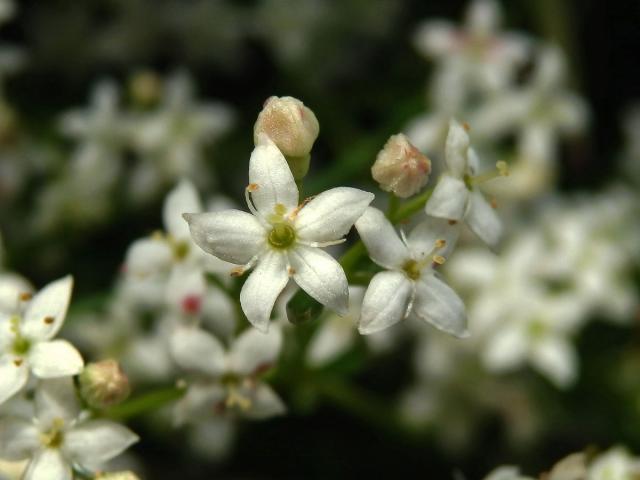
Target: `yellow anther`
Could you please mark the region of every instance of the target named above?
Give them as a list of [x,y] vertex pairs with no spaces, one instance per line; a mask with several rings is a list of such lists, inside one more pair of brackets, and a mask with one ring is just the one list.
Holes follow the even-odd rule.
[[466,122],[465,121],[462,125],[462,126],[466,132],[469,132],[471,128],[469,124]]
[[445,247],[447,243],[445,239],[437,239],[435,243],[435,247],[438,249],[444,248]]
[[501,176],[508,176],[509,174],[509,168],[507,162],[503,161],[499,161],[496,163],[496,167],[498,171]]
[[254,192],[258,190],[259,189],[259,185],[255,183],[250,183],[246,188],[247,191],[250,192]]
[[23,363],[23,359],[21,358],[15,358],[13,362],[16,367],[20,367]]
[[44,316],[43,322],[48,325],[54,324],[55,318],[51,316],[46,316],[45,318]]
[[33,297],[32,293],[28,292],[23,292],[19,294],[19,299],[22,301],[28,301],[32,299]]
[[230,272],[230,275],[233,277],[239,277],[243,275],[245,271],[244,268],[245,267],[239,266],[238,267],[234,267]]
[[434,255],[432,258],[433,262],[439,265],[440,265],[444,264],[446,260],[443,256],[439,255]]

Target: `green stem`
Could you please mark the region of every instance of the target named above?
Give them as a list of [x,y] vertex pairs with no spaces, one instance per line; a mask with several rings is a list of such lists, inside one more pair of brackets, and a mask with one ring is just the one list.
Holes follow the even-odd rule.
[[400,200],[395,194],[391,193],[390,193],[389,198],[389,202],[386,216],[390,219],[394,217],[400,205]]
[[186,389],[177,387],[170,387],[154,390],[138,396],[127,401],[106,411],[105,415],[113,419],[123,421],[156,410],[181,398],[185,393]]

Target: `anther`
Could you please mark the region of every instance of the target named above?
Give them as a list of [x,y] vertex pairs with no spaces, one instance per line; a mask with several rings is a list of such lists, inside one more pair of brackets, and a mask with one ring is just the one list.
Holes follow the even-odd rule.
[[466,122],[465,121],[462,125],[465,131],[468,132],[469,132],[471,128],[469,124]]
[[259,185],[255,183],[250,183],[246,188],[248,192],[254,192],[258,190],[259,189]]
[[445,247],[447,242],[446,241],[445,239],[437,239],[435,243],[435,247],[438,249],[444,248]]
[[28,301],[32,299],[33,297],[32,293],[28,292],[23,292],[19,294],[19,299],[22,301]]
[[14,359],[14,361],[13,362],[16,367],[20,367],[23,363],[23,359],[19,358],[18,359]]
[[43,322],[48,325],[50,325],[55,322],[55,318],[51,316],[46,316],[45,318],[44,316]]
[[245,271],[244,269],[245,268],[240,266],[238,267],[234,267],[230,272],[230,276],[235,277],[239,277],[243,275]]
[[433,262],[438,265],[442,265],[444,264],[446,260],[443,256],[439,255],[434,255],[432,258]]

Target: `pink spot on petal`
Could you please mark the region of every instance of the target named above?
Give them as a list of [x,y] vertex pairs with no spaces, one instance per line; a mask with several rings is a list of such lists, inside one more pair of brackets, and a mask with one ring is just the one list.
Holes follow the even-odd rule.
[[182,308],[185,313],[193,315],[199,313],[201,309],[202,305],[202,298],[197,295],[188,295],[183,298],[182,303]]

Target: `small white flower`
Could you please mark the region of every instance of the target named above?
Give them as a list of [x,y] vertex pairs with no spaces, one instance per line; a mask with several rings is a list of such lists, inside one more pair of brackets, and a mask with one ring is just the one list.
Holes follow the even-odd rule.
[[36,390],[35,405],[35,420],[11,416],[0,419],[0,456],[8,460],[30,459],[22,480],[73,480],[72,468],[79,467],[93,470],[121,453],[138,440],[138,437],[125,427],[106,420],[87,420],[81,415],[71,377],[41,381]]
[[501,466],[492,471],[484,480],[534,480],[533,478],[521,475],[519,468],[511,466]]
[[633,480],[640,475],[640,459],[631,455],[625,448],[619,447],[615,447],[600,455],[593,461],[589,467],[588,474],[586,480],[607,480],[611,479],[620,480]]
[[184,215],[190,227],[193,240],[205,251],[225,261],[245,265],[235,270],[238,275],[250,268],[255,267],[243,286],[240,297],[241,306],[249,321],[258,329],[266,331],[275,301],[291,278],[312,297],[324,305],[340,313],[346,313],[348,304],[348,286],[345,274],[338,262],[320,248],[339,243],[372,200],[375,195],[354,188],[340,187],[323,192],[306,203],[298,205],[298,189],[284,156],[268,138],[263,136],[262,143],[255,148],[251,156],[249,171],[250,185],[246,189],[247,203],[252,214],[236,210]]
[[478,175],[478,157],[469,145],[469,137],[464,127],[455,120],[451,120],[445,150],[446,170],[439,180],[431,197],[426,205],[426,214],[436,217],[456,221],[464,221],[479,238],[492,247],[496,247],[502,234],[502,225],[493,208],[478,189],[477,185],[486,181],[507,173],[503,162],[499,162],[498,171],[485,174]]
[[76,375],[81,371],[84,363],[78,351],[66,340],[52,340],[62,326],[67,312],[73,282],[69,275],[51,283],[38,292],[26,306],[24,312],[0,316],[0,404],[25,387],[31,373],[40,378],[49,378]]
[[386,270],[375,275],[371,281],[364,297],[359,330],[363,334],[370,334],[388,328],[413,313],[420,319],[431,324],[441,330],[456,336],[463,337],[467,335],[465,310],[462,301],[455,292],[440,279],[434,268],[434,264],[444,263],[445,256],[453,247],[457,238],[457,229],[450,228],[447,221],[433,218],[429,218],[414,228],[407,239],[402,240],[382,212],[374,208],[368,208],[364,214],[356,223],[356,227],[367,249],[372,260]]
[[260,380],[259,376],[274,364],[280,352],[282,343],[282,331],[278,328],[273,328],[265,334],[253,329],[246,331],[235,340],[227,351],[214,336],[196,326],[178,325],[170,340],[171,352],[177,364],[184,369],[205,376],[190,385],[185,395],[176,407],[176,420],[179,424],[204,418],[216,411],[220,413],[234,411],[245,417],[252,418],[263,418],[283,413],[285,408],[277,394],[265,383]]

